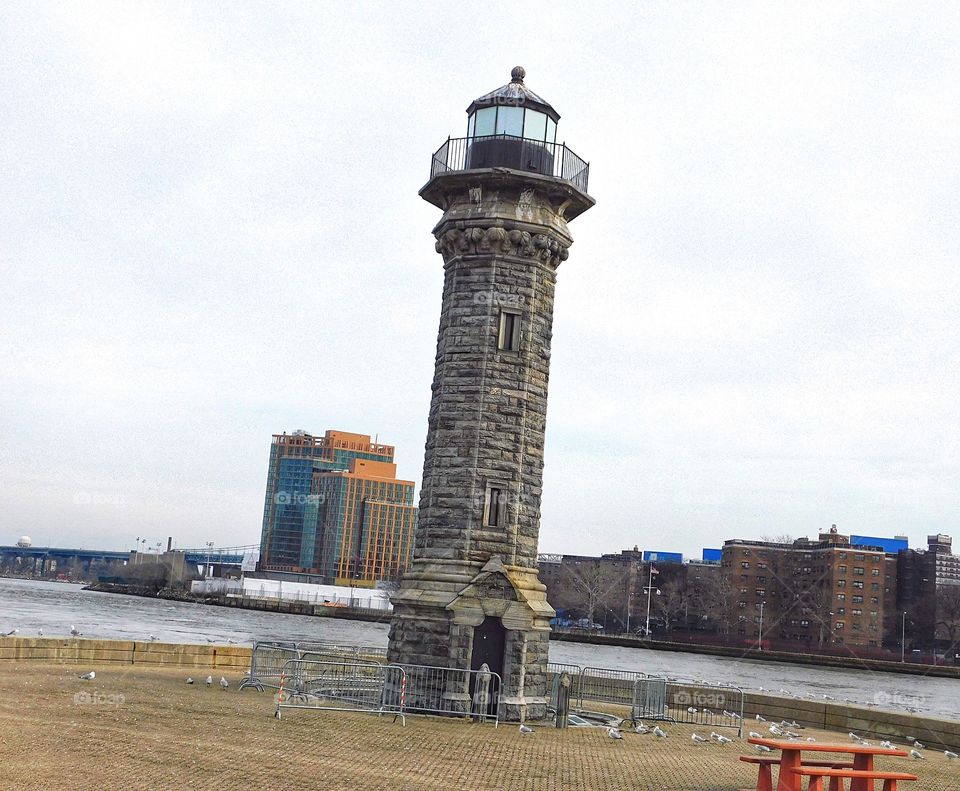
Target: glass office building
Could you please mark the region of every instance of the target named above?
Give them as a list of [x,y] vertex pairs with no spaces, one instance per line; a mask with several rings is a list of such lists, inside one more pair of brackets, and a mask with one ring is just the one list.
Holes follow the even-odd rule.
[[413,503],[415,483],[397,479],[393,447],[372,442],[370,436],[329,430],[322,438],[299,431],[272,437],[261,542],[260,570],[317,575],[332,583],[372,585],[375,581],[398,576],[411,558],[417,510]]

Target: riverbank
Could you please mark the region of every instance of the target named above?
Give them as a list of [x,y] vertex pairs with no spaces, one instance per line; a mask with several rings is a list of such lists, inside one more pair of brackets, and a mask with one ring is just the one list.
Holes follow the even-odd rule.
[[[0,675],[0,759],[4,768],[2,787],[38,791],[54,788],[70,791],[107,788],[202,789],[281,787],[329,791],[362,788],[368,791],[584,791],[602,788],[668,791],[730,791],[756,785],[756,768],[736,760],[738,755],[753,751],[744,741],[691,747],[692,726],[667,725],[667,740],[626,733],[623,741],[613,741],[601,728],[539,729],[531,736],[521,736],[514,725],[479,725],[460,720],[408,716],[405,727],[386,718],[354,713],[289,711],[280,722],[273,717],[273,695],[237,689],[240,673],[227,671],[228,691],[199,684],[186,686],[184,669],[88,666],[97,672],[94,682],[80,681],[76,667],[16,663]],[[916,789],[955,789],[956,768],[931,750],[925,763],[885,758],[877,766],[917,773],[921,779]],[[810,729],[803,732],[821,741],[849,742],[845,734]]]
[[[840,656],[751,649],[739,647],[674,642],[583,632],[553,631],[550,636],[551,641],[599,645],[754,660],[764,662],[820,667],[848,669],[853,666],[859,669],[918,676],[960,679],[960,667]],[[98,583],[84,589],[101,592],[189,602],[227,608],[359,621],[371,623],[389,623],[391,611],[330,605],[299,600],[228,595],[198,596],[188,592],[165,589],[158,592],[129,586],[120,586],[108,583]]]
[[750,649],[739,647],[681,643],[588,633],[552,632],[551,641],[570,642],[674,652],[755,660],[757,661],[847,669],[851,667],[867,670],[933,677],[960,679],[960,667],[954,666],[905,663],[887,660],[865,659],[849,656],[839,656]]
[[312,602],[306,600],[244,596],[233,594],[201,595],[180,589],[164,588],[158,590],[150,587],[101,582],[85,586],[83,590],[97,592],[200,604],[256,611],[333,618],[371,622],[389,622],[391,612],[386,610],[352,607],[335,604]]

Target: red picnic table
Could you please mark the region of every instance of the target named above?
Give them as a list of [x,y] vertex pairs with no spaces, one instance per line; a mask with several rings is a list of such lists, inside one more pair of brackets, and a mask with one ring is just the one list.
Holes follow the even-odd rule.
[[[874,780],[885,778],[860,776],[851,773],[850,768],[829,769],[824,766],[827,762],[803,762],[803,753],[844,753],[853,755],[852,771],[867,774],[882,774],[874,772],[874,756],[908,757],[908,753],[903,750],[869,746],[857,743],[837,744],[761,738],[748,738],[749,743],[780,751],[779,772],[776,791],[802,791],[803,772],[845,772],[845,776],[851,778],[850,791],[874,791]],[[758,791],[772,791],[762,787],[770,781],[768,776],[764,782],[764,773],[761,767]],[[917,779],[911,775],[904,775],[898,779]],[[843,759],[838,759],[837,765],[844,764]],[[811,768],[819,765],[820,769]]]

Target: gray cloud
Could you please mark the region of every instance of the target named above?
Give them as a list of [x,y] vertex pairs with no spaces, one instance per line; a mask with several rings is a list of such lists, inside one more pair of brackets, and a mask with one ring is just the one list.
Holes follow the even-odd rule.
[[27,532],[39,543],[130,546],[135,535],[175,536],[180,545],[258,541],[270,433],[298,428],[370,431],[397,445],[401,475],[419,480],[442,275],[429,232],[438,214],[415,195],[428,174],[429,154],[449,135],[462,135],[468,101],[506,81],[511,66],[524,63],[530,85],[560,108],[560,137],[591,162],[591,189],[599,205],[572,225],[576,242],[559,276],[541,548],[548,551],[609,551],[632,545],[694,552],[730,536],[813,532],[835,521],[850,532],[922,535],[955,528],[958,484],[958,168],[960,13],[953,4],[771,6],[767,4],[559,5],[518,25],[515,5],[265,4],[75,4],[8,5],[0,35],[5,67],[0,73],[0,258],[4,287],[0,295],[0,506],[8,542]]

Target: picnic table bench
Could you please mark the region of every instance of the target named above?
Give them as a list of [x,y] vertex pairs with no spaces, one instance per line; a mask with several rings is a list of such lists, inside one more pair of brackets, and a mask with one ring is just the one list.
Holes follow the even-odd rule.
[[[832,744],[760,738],[748,738],[749,743],[780,751],[779,759],[772,756],[741,756],[741,760],[758,765],[757,791],[802,791],[803,777],[810,777],[808,791],[823,791],[824,778],[830,778],[830,791],[842,791],[844,779],[850,779],[850,791],[874,791],[874,780],[884,781],[883,791],[896,791],[898,781],[917,780],[916,776],[906,773],[874,770],[874,756],[907,757],[907,751],[856,744]],[[803,752],[850,754],[854,757],[852,761],[841,759],[834,762],[828,759],[804,760]],[[779,764],[779,773],[775,788],[772,779],[772,767]]]

